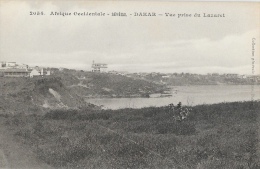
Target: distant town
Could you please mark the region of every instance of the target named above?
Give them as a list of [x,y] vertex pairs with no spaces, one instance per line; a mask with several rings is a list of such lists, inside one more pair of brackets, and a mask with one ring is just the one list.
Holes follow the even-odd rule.
[[[98,63],[93,61],[91,65],[91,70],[86,71],[80,70],[76,70],[82,72],[104,73],[124,76],[132,78],[148,80],[157,83],[164,84],[177,85],[181,85],[185,82],[187,85],[200,84],[198,85],[205,84],[237,84],[235,83],[242,84],[248,84],[253,82],[257,84],[260,83],[260,75],[252,75],[230,74],[226,73],[226,74],[213,73],[209,73],[205,75],[189,73],[166,73],[154,72],[146,73],[142,72],[136,73],[130,73],[126,71],[117,71],[108,69],[108,64],[104,63]],[[32,67],[26,64],[22,64],[13,62],[0,61],[0,77],[40,77],[49,76],[53,74],[57,70],[61,71],[65,70],[69,71],[77,71],[73,69],[61,68],[48,68],[36,66]]]
[[44,76],[49,76],[51,73],[51,71],[45,68],[39,67],[38,66],[32,67],[27,66],[29,65],[23,64],[19,64],[15,62],[7,62],[3,61],[1,62],[0,63],[0,76],[9,77],[27,77]]

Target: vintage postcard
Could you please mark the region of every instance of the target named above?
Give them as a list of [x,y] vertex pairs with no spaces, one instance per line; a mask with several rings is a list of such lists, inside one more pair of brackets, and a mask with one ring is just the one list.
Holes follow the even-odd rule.
[[260,115],[260,58],[259,54],[260,40],[260,2],[182,2],[160,1],[92,1],[70,0],[65,1],[51,0],[42,1],[20,0],[14,1],[0,0],[0,168],[29,169],[63,168],[112,169],[260,169]]

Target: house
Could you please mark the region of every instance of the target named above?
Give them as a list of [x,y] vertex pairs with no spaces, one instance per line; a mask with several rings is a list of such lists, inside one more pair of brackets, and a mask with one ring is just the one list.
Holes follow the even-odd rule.
[[0,68],[2,69],[15,68],[16,68],[17,65],[16,62],[7,62],[3,61],[1,62],[0,63]]
[[28,77],[30,72],[29,70],[28,72],[28,65],[22,64],[20,65],[15,62],[9,62],[3,61],[1,62],[0,63],[0,75],[6,77]]
[[23,69],[29,69],[29,66],[25,64],[17,64],[16,68]]
[[30,77],[43,76],[47,76],[51,75],[50,71],[42,68],[36,67],[30,72]]
[[1,61],[0,64],[0,69],[5,69],[14,68],[23,69],[27,69],[30,67],[28,65],[24,64],[18,64],[15,62],[11,62]]
[[2,69],[6,68],[6,62],[1,61],[0,64],[0,69]]
[[37,66],[33,68],[30,68],[28,65],[24,64],[18,64],[15,62],[9,62],[1,61],[0,64],[0,76],[9,77],[26,77],[31,76],[29,77],[40,76],[47,76],[51,74],[51,72]]
[[5,77],[28,77],[30,72],[26,69],[10,68],[6,69],[0,69],[1,75]]
[[34,69],[30,72],[30,77],[40,76],[41,74],[38,70]]
[[6,62],[6,67],[11,67],[9,68],[13,67],[16,67],[17,66],[16,62]]
[[94,63],[94,62],[93,60],[92,67],[92,72],[106,72],[107,66],[107,64],[101,63]]

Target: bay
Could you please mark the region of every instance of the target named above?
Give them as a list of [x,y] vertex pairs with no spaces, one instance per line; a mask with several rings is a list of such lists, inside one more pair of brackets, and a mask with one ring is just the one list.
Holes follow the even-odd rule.
[[165,97],[160,97],[160,94],[152,94],[150,98],[96,98],[86,99],[87,102],[95,104],[101,106],[105,109],[110,109],[133,108],[140,108],[153,106],[154,107],[165,106],[171,103],[175,105],[179,102],[182,102],[183,105],[187,105],[191,106],[203,104],[211,104],[225,102],[243,101],[256,100],[260,100],[260,85],[200,85],[198,86],[172,86],[172,90],[169,93],[173,96]]

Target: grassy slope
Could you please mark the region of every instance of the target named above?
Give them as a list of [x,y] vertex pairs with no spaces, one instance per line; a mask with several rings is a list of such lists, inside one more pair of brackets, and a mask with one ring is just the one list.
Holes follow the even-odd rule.
[[[55,76],[60,76],[64,85],[70,86],[75,85],[71,89],[80,95],[86,96],[99,97],[130,97],[135,95],[137,97],[144,97],[148,95],[146,94],[152,93],[161,92],[165,90],[165,86],[156,84],[154,83],[139,79],[136,79],[120,75],[111,74],[105,73],[100,73],[84,72],[69,70],[63,71],[54,71]],[[79,83],[86,86],[88,87],[77,86]],[[85,79],[78,79],[78,77],[85,77]]]
[[0,117],[0,168],[3,169],[11,168],[14,169],[38,169],[42,168],[47,169],[52,169],[54,168],[36,158],[34,152],[27,150],[30,150],[30,145],[27,146],[21,143],[17,142],[13,135],[12,131],[6,129],[6,128],[4,124],[4,118]]
[[53,111],[48,113],[43,116],[35,115],[26,116],[22,114],[13,116],[5,115],[5,123],[13,132],[20,141],[31,146],[38,158],[55,167],[84,168],[82,167],[95,168],[197,168],[203,169],[214,168],[259,168],[260,164],[256,156],[256,146],[259,141],[257,135],[257,116],[259,112],[260,102],[235,102],[233,103],[223,103],[211,105],[201,105],[193,107],[193,112],[188,120],[182,123],[173,122],[171,114],[164,107],[158,108],[154,108],[111,110],[89,110],[89,109],[78,111],[71,110],[65,111]]
[[[52,76],[41,78],[12,78],[0,77],[0,112],[10,112],[14,113],[21,112],[25,113],[44,112],[49,108],[71,107],[75,108],[89,106],[84,100],[84,96],[103,97],[101,96],[112,97],[130,97],[134,95],[137,97],[145,97],[147,93],[151,93],[163,90],[163,86],[158,85],[141,80],[134,80],[134,79],[119,75],[90,73],[72,70],[68,70],[60,71],[56,70]],[[60,101],[50,93],[49,89],[52,89],[60,95]],[[77,77],[85,77],[85,79],[80,79]]]
[[[11,112],[16,113],[20,112],[27,113],[42,112],[46,111],[43,107],[44,104],[48,104],[48,106],[55,107],[60,107],[57,105],[61,104],[71,107],[78,107],[86,105],[84,99],[80,97],[74,92],[67,88],[62,82],[61,77],[51,76],[44,78],[3,78],[5,77],[0,78],[0,112]],[[49,91],[50,88],[57,92],[60,96],[60,100],[54,97]]]

